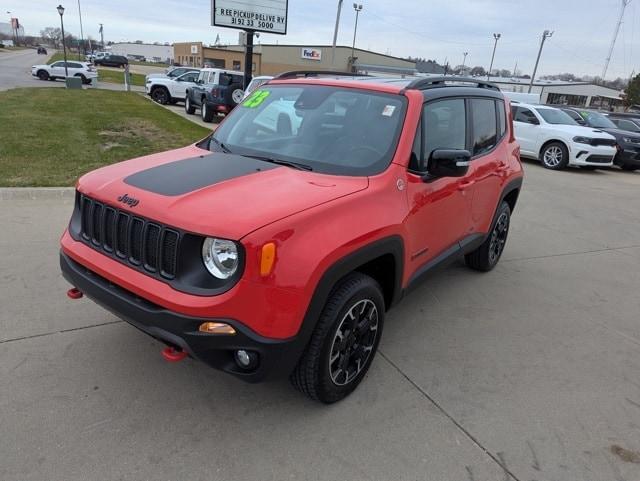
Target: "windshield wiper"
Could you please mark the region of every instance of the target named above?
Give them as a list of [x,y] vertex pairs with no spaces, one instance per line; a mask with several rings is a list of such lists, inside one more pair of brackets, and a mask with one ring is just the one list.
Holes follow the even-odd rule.
[[212,135],[211,140],[225,153],[231,154],[232,153],[230,149],[229,149],[220,141],[214,137]]
[[253,155],[244,155],[242,156],[253,158],[259,160],[276,164],[281,165],[292,167],[300,170],[311,171],[314,169],[307,164],[290,161],[285,160],[271,157],[267,156]]

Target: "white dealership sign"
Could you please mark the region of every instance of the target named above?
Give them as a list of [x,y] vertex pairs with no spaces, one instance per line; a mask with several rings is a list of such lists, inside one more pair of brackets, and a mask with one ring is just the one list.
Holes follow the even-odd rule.
[[212,25],[216,26],[263,32],[277,34],[286,34],[287,30],[287,22],[288,0],[212,0]]
[[317,61],[321,61],[322,56],[322,52],[320,49],[308,48],[302,48],[301,51],[301,58],[311,60]]

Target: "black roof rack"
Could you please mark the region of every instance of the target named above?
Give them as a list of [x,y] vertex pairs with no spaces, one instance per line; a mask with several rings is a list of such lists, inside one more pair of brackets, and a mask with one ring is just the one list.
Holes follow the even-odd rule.
[[297,71],[290,71],[279,74],[273,79],[283,80],[281,79],[303,78],[323,76],[334,76],[357,77],[369,77],[369,75],[361,74],[350,72],[339,71],[323,70],[301,70]]
[[405,90],[411,89],[412,90],[424,90],[434,88],[446,87],[448,83],[469,83],[474,84],[478,88],[482,88],[499,91],[499,88],[495,84],[475,78],[465,77],[441,76],[435,77],[427,77],[414,80],[405,87]]

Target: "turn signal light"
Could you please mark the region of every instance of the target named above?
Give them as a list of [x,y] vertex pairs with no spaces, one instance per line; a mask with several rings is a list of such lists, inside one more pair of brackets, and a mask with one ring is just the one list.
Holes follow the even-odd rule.
[[262,249],[260,265],[260,275],[265,277],[271,274],[275,262],[276,252],[276,246],[274,242],[270,242],[263,245]]
[[223,335],[236,335],[236,330],[231,326],[229,324],[217,322],[203,322],[199,327],[199,331],[210,334]]

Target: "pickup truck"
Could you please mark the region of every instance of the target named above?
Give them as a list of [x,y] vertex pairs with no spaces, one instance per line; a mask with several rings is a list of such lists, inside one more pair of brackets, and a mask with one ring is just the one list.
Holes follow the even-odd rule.
[[213,68],[205,68],[201,70],[195,85],[186,89],[185,106],[185,110],[187,114],[194,114],[196,109],[200,108],[203,121],[208,122],[212,122],[215,116],[227,114],[238,104],[242,101],[244,95],[243,86],[243,75],[236,71]]

